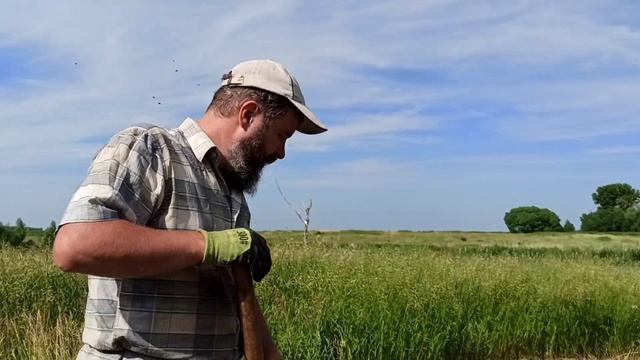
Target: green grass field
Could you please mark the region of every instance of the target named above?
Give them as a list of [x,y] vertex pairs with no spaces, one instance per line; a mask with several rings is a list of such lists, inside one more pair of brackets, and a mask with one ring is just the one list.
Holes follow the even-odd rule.
[[[518,235],[501,233],[425,232],[393,232],[346,231],[313,234],[308,245],[302,244],[302,234],[293,232],[273,232],[263,234],[271,241],[274,270],[258,287],[259,297],[275,338],[287,359],[426,359],[609,358],[632,359],[640,356],[640,234],[591,234],[571,233]],[[83,276],[64,274],[55,269],[46,250],[2,248],[0,255],[0,359],[71,359],[79,349],[86,281]]]

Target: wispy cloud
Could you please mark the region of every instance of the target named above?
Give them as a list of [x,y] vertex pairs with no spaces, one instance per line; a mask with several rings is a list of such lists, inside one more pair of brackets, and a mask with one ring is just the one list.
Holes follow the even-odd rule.
[[640,146],[610,146],[612,147],[607,147],[595,149],[588,152],[593,155],[627,155],[640,154]]
[[370,189],[382,186],[395,186],[412,184],[416,181],[417,168],[409,162],[404,162],[391,158],[364,158],[359,160],[336,162],[326,166],[309,168],[303,172],[290,168],[284,168],[273,174],[273,176],[282,178],[283,184],[300,189],[316,189],[321,188],[346,189]]
[[404,111],[386,114],[369,114],[345,115],[340,124],[332,126],[331,130],[321,136],[297,136],[292,139],[291,150],[322,151],[335,150],[339,148],[369,146],[373,142],[386,141],[390,142],[398,139],[398,135],[411,135],[411,132],[427,130],[435,128],[439,123],[436,119],[423,115],[416,111]]

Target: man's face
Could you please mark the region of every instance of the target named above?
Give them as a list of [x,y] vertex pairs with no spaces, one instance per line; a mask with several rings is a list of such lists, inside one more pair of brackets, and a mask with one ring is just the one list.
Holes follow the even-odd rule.
[[290,110],[285,116],[273,120],[269,125],[265,125],[263,114],[256,116],[245,136],[233,143],[229,151],[228,162],[233,172],[231,176],[234,187],[250,194],[255,194],[263,170],[265,166],[285,157],[285,147],[287,139],[291,137],[298,125],[298,117],[296,112]]

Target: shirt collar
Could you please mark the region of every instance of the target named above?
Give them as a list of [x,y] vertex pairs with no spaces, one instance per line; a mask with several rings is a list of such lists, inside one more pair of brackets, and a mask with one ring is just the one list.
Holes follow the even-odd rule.
[[192,149],[195,155],[201,163],[206,154],[213,148],[215,148],[215,144],[199,126],[195,121],[188,117],[182,122],[183,123],[179,126],[179,130],[182,131],[185,136],[187,141]]

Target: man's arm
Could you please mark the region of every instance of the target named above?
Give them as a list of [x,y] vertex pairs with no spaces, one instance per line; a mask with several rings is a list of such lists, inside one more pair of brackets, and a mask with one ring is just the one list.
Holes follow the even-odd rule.
[[65,271],[110,277],[139,277],[163,274],[197,265],[202,261],[205,247],[202,235],[196,231],[160,230],[138,225],[125,220],[114,220],[110,221],[69,223],[59,229],[54,243],[53,254],[55,264]]

